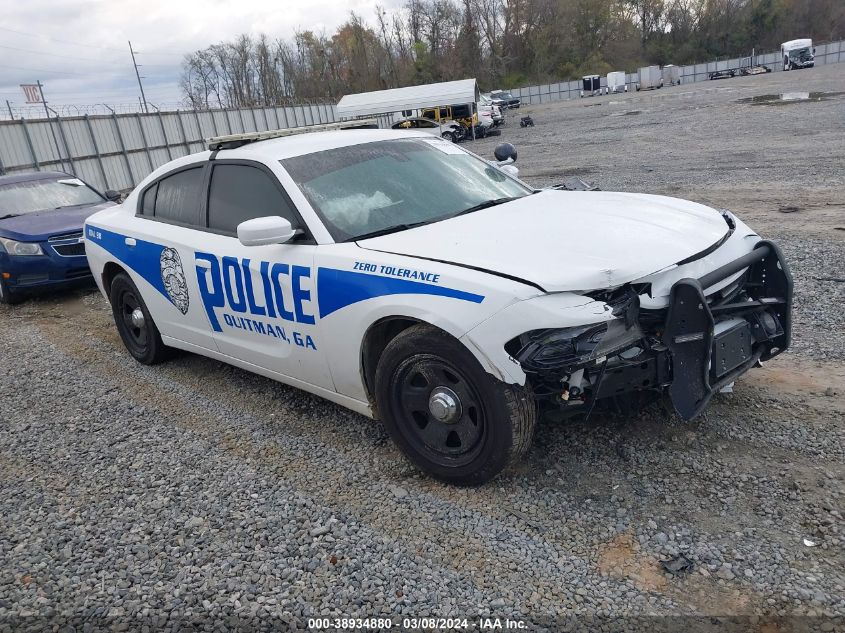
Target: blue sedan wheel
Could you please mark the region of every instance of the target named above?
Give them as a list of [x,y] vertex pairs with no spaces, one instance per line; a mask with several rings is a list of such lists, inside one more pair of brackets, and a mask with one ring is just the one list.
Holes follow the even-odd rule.
[[20,295],[12,293],[5,281],[6,280],[0,279],[0,304],[4,304],[11,305],[19,303],[23,299]]

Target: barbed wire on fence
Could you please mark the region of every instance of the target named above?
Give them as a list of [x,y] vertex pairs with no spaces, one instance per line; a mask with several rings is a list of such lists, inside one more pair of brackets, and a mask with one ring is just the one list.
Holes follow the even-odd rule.
[[[100,115],[146,113],[140,103],[96,103],[94,104],[69,104],[50,106],[51,117],[58,116],[64,118],[75,117],[87,115],[94,116]],[[0,110],[0,120],[15,120],[19,119],[36,120],[45,119],[44,104],[18,105],[8,102]],[[148,113],[163,112],[211,112],[218,111],[250,109],[251,106],[222,108],[195,108],[190,103],[180,102],[162,102],[153,104],[148,102]],[[251,108],[263,108],[320,105],[334,105],[335,101],[327,98],[323,99],[298,100],[291,98],[272,104],[256,104]]]

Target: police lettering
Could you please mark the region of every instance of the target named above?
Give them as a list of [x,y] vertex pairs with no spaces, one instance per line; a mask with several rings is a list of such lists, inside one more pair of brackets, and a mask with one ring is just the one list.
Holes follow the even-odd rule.
[[[196,252],[195,258],[210,263],[207,268],[196,266],[200,294],[210,322],[214,331],[222,331],[215,308],[226,308],[236,313],[248,313],[257,316],[265,316],[303,324],[315,324],[315,318],[311,309],[311,290],[305,286],[312,273],[310,267],[261,261],[258,268],[261,284],[254,283],[249,259],[225,256],[220,259],[211,253]],[[286,296],[291,298],[290,305]]]

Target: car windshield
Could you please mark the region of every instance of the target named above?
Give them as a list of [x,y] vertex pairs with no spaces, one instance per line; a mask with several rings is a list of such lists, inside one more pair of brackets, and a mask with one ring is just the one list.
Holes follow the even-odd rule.
[[805,48],[791,50],[788,54],[790,58],[799,59],[805,57],[809,57],[810,53],[809,47],[803,47]]
[[494,95],[496,98],[503,99],[511,99],[512,95],[508,92],[499,92],[501,93],[497,93]]
[[34,180],[0,185],[0,216],[13,216],[77,205],[94,204],[105,201],[102,197],[80,180],[69,177],[65,179],[52,179]]
[[337,148],[281,160],[284,167],[317,212],[336,241],[346,241],[381,231],[399,230],[448,218],[485,203],[520,197],[531,193],[530,189],[506,175],[497,168],[449,142],[436,138],[402,138]]

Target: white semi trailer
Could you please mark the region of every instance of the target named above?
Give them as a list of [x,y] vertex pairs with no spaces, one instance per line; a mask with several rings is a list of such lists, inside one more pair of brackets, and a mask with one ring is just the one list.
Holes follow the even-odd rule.
[[802,68],[810,68],[814,66],[814,59],[815,49],[810,38],[798,39],[785,42],[781,45],[781,56],[783,63],[783,71]]

